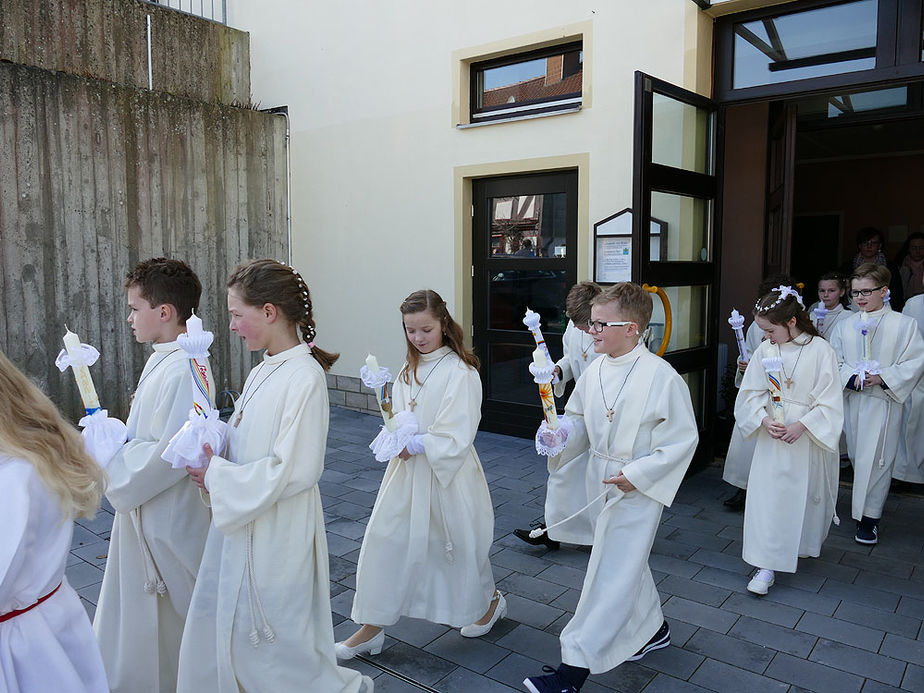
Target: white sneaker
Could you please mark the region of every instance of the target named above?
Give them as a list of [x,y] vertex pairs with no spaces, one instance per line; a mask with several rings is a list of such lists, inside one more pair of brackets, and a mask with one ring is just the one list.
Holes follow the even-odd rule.
[[760,568],[747,585],[747,590],[758,595],[766,595],[769,589],[774,583],[775,580],[774,571]]

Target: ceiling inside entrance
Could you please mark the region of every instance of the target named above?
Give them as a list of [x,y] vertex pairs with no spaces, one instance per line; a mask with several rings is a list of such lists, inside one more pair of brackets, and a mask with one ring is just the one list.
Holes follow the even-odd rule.
[[909,119],[806,130],[797,127],[796,160],[801,163],[810,161],[902,155],[924,153],[924,118]]

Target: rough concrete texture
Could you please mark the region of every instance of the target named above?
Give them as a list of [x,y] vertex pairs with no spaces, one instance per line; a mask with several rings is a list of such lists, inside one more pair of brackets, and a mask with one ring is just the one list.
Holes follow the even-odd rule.
[[154,90],[201,100],[243,105],[250,102],[249,37],[245,32],[150,3],[130,0],[0,0],[0,60],[148,89],[147,16],[151,17],[151,65]]

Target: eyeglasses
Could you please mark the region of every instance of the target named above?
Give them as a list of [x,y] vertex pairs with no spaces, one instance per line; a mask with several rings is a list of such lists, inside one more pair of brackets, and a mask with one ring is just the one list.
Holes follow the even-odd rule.
[[881,240],[875,239],[869,239],[871,240],[864,241],[859,244],[859,245],[864,246],[878,246],[882,244]]
[[632,321],[625,321],[609,322],[589,320],[587,322],[587,326],[591,333],[602,333],[605,327],[616,326],[625,326],[631,324],[633,324]]
[[885,284],[871,289],[850,290],[850,296],[856,298],[854,297],[861,296],[868,297],[875,291],[885,288]]

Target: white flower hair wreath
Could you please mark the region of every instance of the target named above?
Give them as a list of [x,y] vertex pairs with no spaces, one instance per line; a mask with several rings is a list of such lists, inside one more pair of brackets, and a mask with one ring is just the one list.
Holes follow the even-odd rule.
[[780,304],[790,296],[793,296],[802,308],[805,308],[802,298],[798,292],[791,286],[781,285],[770,291],[780,292],[778,298],[771,304],[762,307],[759,299],[755,306],[755,310],[761,313],[768,312]]

